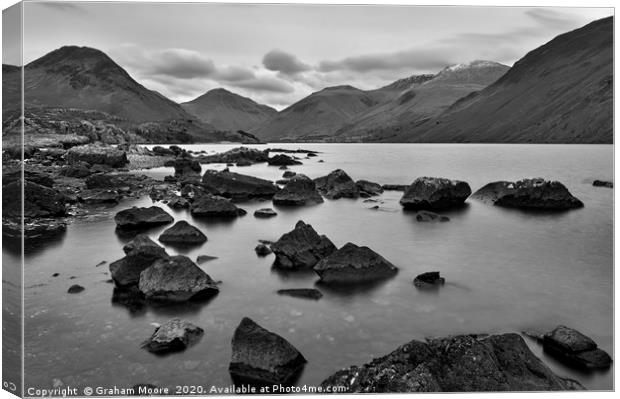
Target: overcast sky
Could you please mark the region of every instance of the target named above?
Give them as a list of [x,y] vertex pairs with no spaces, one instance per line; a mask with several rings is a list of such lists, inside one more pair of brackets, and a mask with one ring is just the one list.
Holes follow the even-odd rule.
[[[24,62],[29,62],[63,45],[84,45],[102,50],[123,67],[145,87],[156,90],[178,102],[188,101],[213,88],[223,87],[280,109],[319,89],[332,85],[349,84],[364,89],[376,88],[412,74],[437,72],[447,65],[481,59],[493,60],[510,65],[530,51],[560,34],[614,13],[612,9],[596,8],[515,8],[386,6],[281,5],[116,3],[77,3],[25,3]],[[19,58],[4,52],[3,63],[20,64]]]

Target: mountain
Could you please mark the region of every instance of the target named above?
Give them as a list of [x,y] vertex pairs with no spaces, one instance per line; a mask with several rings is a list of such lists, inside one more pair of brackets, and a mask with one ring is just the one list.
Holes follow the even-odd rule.
[[252,132],[262,139],[281,140],[320,140],[330,136],[340,127],[352,120],[354,116],[378,104],[379,100],[369,93],[351,86],[337,86],[326,88],[320,91],[313,93],[283,110]]
[[336,132],[336,140],[353,141],[362,141],[371,140],[398,132],[403,125],[416,124],[424,121],[443,112],[458,99],[473,92],[481,90],[497,80],[509,70],[508,66],[495,62],[478,60],[470,63],[453,65],[445,68],[436,75],[421,75],[399,80],[379,90],[391,90],[395,92],[391,99],[365,112],[358,115],[348,124]]
[[239,130],[250,131],[275,115],[277,111],[271,107],[257,103],[250,99],[220,88],[212,90],[189,102],[182,103],[181,105],[185,110],[199,119],[212,125],[219,130],[224,130],[235,131]]
[[445,142],[553,143],[613,143],[613,16],[590,23],[582,28],[561,35],[525,55],[499,80],[485,89],[461,99],[440,115],[418,126],[412,123],[402,125],[400,132],[382,138],[386,141]]
[[[134,80],[127,72],[104,53],[93,48],[73,46],[66,46],[49,53],[25,66],[24,71],[25,103],[31,107],[49,106],[63,108],[75,108],[95,110],[103,112],[136,122],[157,121],[173,119],[189,119],[193,118],[179,105],[156,92],[149,90]],[[3,105],[17,102],[13,95],[3,100]],[[9,68],[8,76],[19,72]],[[8,93],[19,92],[9,88]],[[18,85],[19,79],[13,79]]]

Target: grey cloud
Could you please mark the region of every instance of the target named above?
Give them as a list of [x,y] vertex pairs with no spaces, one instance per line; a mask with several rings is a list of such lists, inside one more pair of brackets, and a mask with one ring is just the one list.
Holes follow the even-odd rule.
[[293,86],[279,79],[270,77],[257,77],[257,78],[249,80],[237,82],[233,83],[234,86],[246,89],[257,91],[269,92],[282,93],[290,93],[294,91]]
[[412,49],[392,53],[376,54],[372,54],[349,57],[336,61],[322,61],[319,65],[318,69],[322,72],[331,72],[341,70],[348,70],[362,73],[366,72],[382,70],[421,69],[422,70],[433,70],[441,68],[456,61],[446,56],[445,48],[437,49]]
[[241,81],[255,78],[255,74],[253,70],[245,67],[233,65],[230,66],[218,68],[217,72],[214,77],[217,79],[226,81],[230,82]]
[[558,11],[545,8],[534,8],[526,11],[526,14],[537,22],[548,27],[563,29],[567,29],[576,25],[578,22],[574,15]]
[[166,49],[154,53],[151,58],[150,65],[147,65],[147,73],[156,75],[161,74],[184,79],[189,79],[209,76],[216,72],[216,68],[213,61],[199,53],[194,51],[182,49]]
[[75,12],[81,14],[85,14],[89,12],[86,9],[77,4],[73,3],[63,2],[41,2],[36,4],[53,10],[67,12]]
[[272,71],[276,71],[286,75],[292,75],[309,70],[312,68],[301,61],[295,56],[280,50],[272,50],[263,56],[263,65],[268,69]]

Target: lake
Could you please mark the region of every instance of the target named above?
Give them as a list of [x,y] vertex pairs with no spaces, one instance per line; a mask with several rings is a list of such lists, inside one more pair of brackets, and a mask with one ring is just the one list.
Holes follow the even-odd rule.
[[[326,200],[322,205],[294,208],[275,208],[278,217],[257,220],[252,214],[258,208],[273,206],[270,202],[250,202],[240,204],[249,214],[230,222],[194,220],[187,210],[176,211],[160,205],[178,220],[189,220],[208,236],[208,243],[189,250],[166,249],[171,254],[181,253],[195,259],[201,253],[219,257],[200,266],[215,280],[221,280],[220,293],[207,303],[188,306],[132,308],[113,301],[107,265],[95,266],[104,260],[109,263],[123,257],[122,245],[129,240],[116,235],[113,217],[117,211],[134,205],[149,206],[151,199],[125,200],[113,209],[99,209],[90,217],[72,222],[63,236],[43,244],[29,245],[25,261],[25,386],[50,387],[59,380],[66,386],[129,386],[142,383],[173,387],[177,385],[227,386],[232,383],[228,371],[233,331],[245,315],[289,340],[309,361],[297,383],[316,385],[342,367],[361,365],[413,339],[454,334],[518,332],[526,329],[549,330],[561,323],[591,336],[607,353],[613,353],[613,189],[591,186],[594,179],[613,180],[613,145],[305,144],[270,144],[289,149],[303,148],[321,152],[318,157],[302,160],[304,164],[289,168],[315,178],[341,167],[355,180],[364,179],[381,183],[408,184],[421,175],[466,180],[474,191],[492,181],[538,177],[560,180],[586,207],[562,213],[534,213],[494,207],[469,199],[465,208],[443,213],[452,219],[446,223],[418,223],[413,212],[404,212],[399,205],[400,192],[388,191],[381,196],[378,211],[361,199]],[[299,219],[311,224],[321,234],[325,234],[339,247],[349,242],[370,247],[397,266],[400,273],[384,283],[362,289],[333,289],[317,286],[325,296],[317,301],[278,296],[277,289],[314,287],[318,277],[312,273],[284,273],[272,270],[273,255],[261,258],[253,251],[259,239],[275,240],[292,229]],[[151,335],[155,323],[161,323],[178,316],[206,329],[201,342],[185,351],[161,357],[140,349],[140,343]],[[542,352],[541,346],[526,338],[527,345],[559,375],[577,379],[590,390],[613,390],[613,368],[603,372],[583,373],[567,368]],[[411,282],[417,274],[438,269],[448,282],[437,291],[418,290]],[[261,164],[248,167],[231,167],[232,171],[273,180],[279,179],[284,171]],[[238,145],[182,145],[194,151],[221,152]],[[173,172],[171,167],[140,172],[162,179]],[[87,289],[78,295],[67,294],[68,286],[78,283]],[[18,260],[16,254],[3,250],[5,265]],[[167,226],[147,231],[154,241]],[[202,168],[224,169],[225,165],[212,164]]]

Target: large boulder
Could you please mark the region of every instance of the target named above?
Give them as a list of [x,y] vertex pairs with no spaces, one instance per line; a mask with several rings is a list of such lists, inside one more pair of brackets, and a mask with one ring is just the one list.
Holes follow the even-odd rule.
[[605,351],[601,350],[593,340],[576,330],[563,326],[559,326],[543,336],[543,348],[548,352],[552,354],[571,365],[587,369],[593,369],[606,368],[610,366],[612,362],[611,357]]
[[273,196],[272,202],[277,205],[294,206],[301,206],[314,203],[322,203],[323,199],[317,190],[315,182],[303,174],[298,174],[289,179],[283,189]]
[[154,264],[157,260],[166,259],[169,257],[164,248],[158,245],[145,234],[138,234],[132,241],[125,245],[123,249],[126,255],[125,257],[110,264],[109,267],[112,279],[117,287],[124,287],[138,284],[141,272]]
[[82,162],[85,162],[92,165],[97,164],[107,165],[114,168],[124,167],[128,162],[126,152],[111,146],[95,145],[83,145],[79,146],[73,147],[66,152],[66,161],[70,164],[78,164]]
[[359,180],[355,183],[359,191],[359,195],[362,197],[368,197],[380,195],[384,191],[381,185],[377,183],[372,182],[365,180]]
[[195,199],[191,205],[190,212],[193,216],[206,217],[229,218],[233,218],[246,214],[243,209],[239,208],[228,199],[221,197],[208,194],[204,194]]
[[209,298],[218,293],[219,289],[215,281],[186,256],[179,255],[164,259],[158,260],[150,267],[140,273],[139,288],[147,300],[166,302],[182,302],[190,300],[197,300]]
[[335,245],[324,235],[320,235],[315,231],[311,225],[307,224],[302,221],[298,221],[293,230],[285,234],[277,241],[271,245],[271,249],[274,253],[276,257],[274,265],[276,267],[286,269],[310,269],[322,259],[336,251]]
[[420,177],[415,180],[405,191],[400,203],[405,209],[424,210],[438,210],[461,206],[471,193],[470,186],[465,182],[443,178],[425,177]]
[[23,197],[23,217],[28,218],[62,217],[66,215],[66,197],[53,188],[38,184],[28,180],[23,184],[18,180],[5,184],[2,186],[2,208],[3,216],[17,217],[21,217],[22,213],[22,201],[19,200]]
[[553,210],[564,210],[583,207],[583,203],[578,199],[573,196],[563,184],[557,181],[547,181],[541,178],[536,178],[532,179],[525,179],[515,182],[500,181],[487,184],[472,195],[473,198],[498,206],[506,207],[530,209]]
[[397,273],[398,269],[391,263],[381,256],[369,248],[364,246],[360,247],[351,243],[347,243],[341,248],[334,252],[317,263],[314,267],[314,271],[319,275],[322,282],[333,284],[346,284],[377,281],[392,276]]
[[558,377],[539,359],[533,354],[520,336],[515,333],[496,335],[463,335],[430,339],[424,342],[414,340],[398,348],[390,354],[376,359],[362,366],[353,366],[337,372],[321,383],[321,387],[334,386],[344,387],[347,393],[375,393],[446,392],[533,391],[557,391],[583,388],[577,382]]
[[360,194],[359,192],[359,188],[353,180],[341,169],[338,169],[331,172],[326,176],[320,177],[314,180],[318,190],[321,194],[330,199],[347,198],[358,198]]
[[212,194],[236,200],[244,200],[256,198],[271,198],[279,189],[270,181],[251,176],[235,173],[226,169],[222,171],[207,170],[202,178],[202,184],[205,189]]
[[283,154],[278,154],[274,156],[269,158],[268,159],[267,161],[269,166],[284,166],[299,165],[303,163],[287,155]]
[[165,230],[159,237],[159,242],[174,244],[200,244],[207,241],[207,237],[197,228],[186,221],[182,220],[176,223],[171,227]]
[[135,207],[134,207],[121,211],[116,214],[114,219],[117,225],[117,228],[124,229],[135,229],[146,228],[170,223],[174,221],[173,217],[168,214],[161,208],[156,206],[146,207]]
[[154,353],[162,354],[163,353],[181,351],[194,344],[202,337],[204,330],[192,323],[175,318],[168,321],[155,329],[151,337],[142,343],[142,348]]
[[302,369],[306,361],[303,355],[285,339],[278,335],[263,328],[246,316],[235,330],[232,341],[232,355],[229,370],[232,377],[237,382],[261,385],[284,384],[291,382]]
[[93,173],[90,168],[90,165],[85,162],[81,161],[75,163],[71,165],[66,165],[61,168],[59,173],[63,176],[77,178],[84,178],[89,176]]

